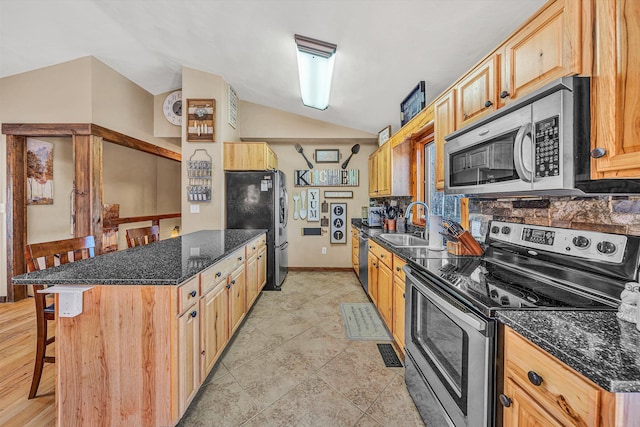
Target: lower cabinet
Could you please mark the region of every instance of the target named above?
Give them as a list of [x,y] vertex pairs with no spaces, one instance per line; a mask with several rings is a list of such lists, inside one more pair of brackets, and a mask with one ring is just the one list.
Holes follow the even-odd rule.
[[262,289],[266,283],[266,238],[262,237],[247,245],[246,264],[246,312],[252,306]]
[[180,413],[184,413],[188,405],[197,392],[201,383],[200,372],[200,323],[198,304],[196,303],[178,318],[178,328],[179,350],[178,358],[179,380],[179,407]]
[[228,293],[226,287],[226,279],[219,281],[216,286],[203,297],[200,302],[201,324],[201,354],[202,358],[200,382],[204,381],[208,373],[210,372],[229,339],[229,310]]
[[229,292],[229,308],[230,336],[236,331],[245,315],[245,268],[243,264],[236,270],[232,274],[229,279],[229,283],[226,285]]
[[393,261],[393,271],[394,275],[393,277],[392,328],[393,337],[399,348],[404,354],[404,339],[405,317],[405,275],[402,269],[406,262],[394,254]]
[[368,265],[368,284],[369,294],[373,302],[389,330],[392,330],[392,286],[393,276],[391,268],[393,258],[393,254],[372,240],[369,240]]
[[606,427],[638,425],[640,397],[639,393],[612,393],[603,389],[508,327],[504,327],[504,375],[503,392],[498,396],[503,408],[503,425],[511,427],[552,426],[575,426]]

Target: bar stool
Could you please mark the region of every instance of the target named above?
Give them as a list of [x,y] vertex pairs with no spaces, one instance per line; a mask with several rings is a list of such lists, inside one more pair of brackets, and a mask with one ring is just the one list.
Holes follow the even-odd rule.
[[[84,237],[26,245],[25,250],[25,259],[27,266],[27,271],[31,272],[69,263],[83,259],[95,257],[95,243],[93,235]],[[46,355],[46,347],[55,341],[55,336],[48,337],[48,321],[55,321],[55,309],[53,303],[47,305],[46,294],[37,292],[47,287],[43,285],[33,285],[36,314],[37,331],[36,354],[33,377],[29,395],[29,399],[35,398],[45,363],[55,363],[55,357]]]

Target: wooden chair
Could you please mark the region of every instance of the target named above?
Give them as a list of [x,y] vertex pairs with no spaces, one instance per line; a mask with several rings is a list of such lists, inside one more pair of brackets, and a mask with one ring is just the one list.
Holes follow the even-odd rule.
[[156,242],[160,240],[159,227],[157,224],[152,226],[139,228],[129,229],[126,230],[126,236],[127,244],[129,248],[148,244],[152,242]]
[[[40,270],[95,256],[95,243],[93,235],[84,237],[26,245],[25,250],[25,258],[28,272]],[[47,305],[46,294],[37,292],[47,287],[44,285],[33,285],[34,297],[36,310],[37,340],[35,364],[29,399],[35,398],[42,374],[44,363],[55,363],[55,357],[46,355],[46,347],[55,341],[55,336],[48,337],[48,321],[55,320],[55,311],[53,303]]]

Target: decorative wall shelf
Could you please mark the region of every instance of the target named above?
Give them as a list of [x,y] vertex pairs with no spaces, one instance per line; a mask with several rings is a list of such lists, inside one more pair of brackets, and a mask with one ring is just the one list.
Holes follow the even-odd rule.
[[187,99],[187,142],[215,142],[215,125],[216,103],[215,99]]
[[189,159],[187,163],[187,167],[189,184],[187,187],[187,193],[188,201],[193,202],[210,202],[212,194],[212,157],[203,149],[197,149]]

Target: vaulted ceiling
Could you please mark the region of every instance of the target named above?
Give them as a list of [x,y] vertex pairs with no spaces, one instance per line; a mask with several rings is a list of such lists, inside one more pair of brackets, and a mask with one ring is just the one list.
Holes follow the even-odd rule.
[[[222,76],[236,91],[240,99],[320,120],[373,133],[390,124],[394,132],[400,127],[399,103],[421,79],[426,81],[427,104],[498,44],[541,6],[544,0],[129,0],[0,0],[0,78],[90,55],[94,56],[151,93],[158,94],[181,87],[181,67],[186,66]],[[322,112],[301,105],[298,83],[294,33],[338,44],[330,107]]]

